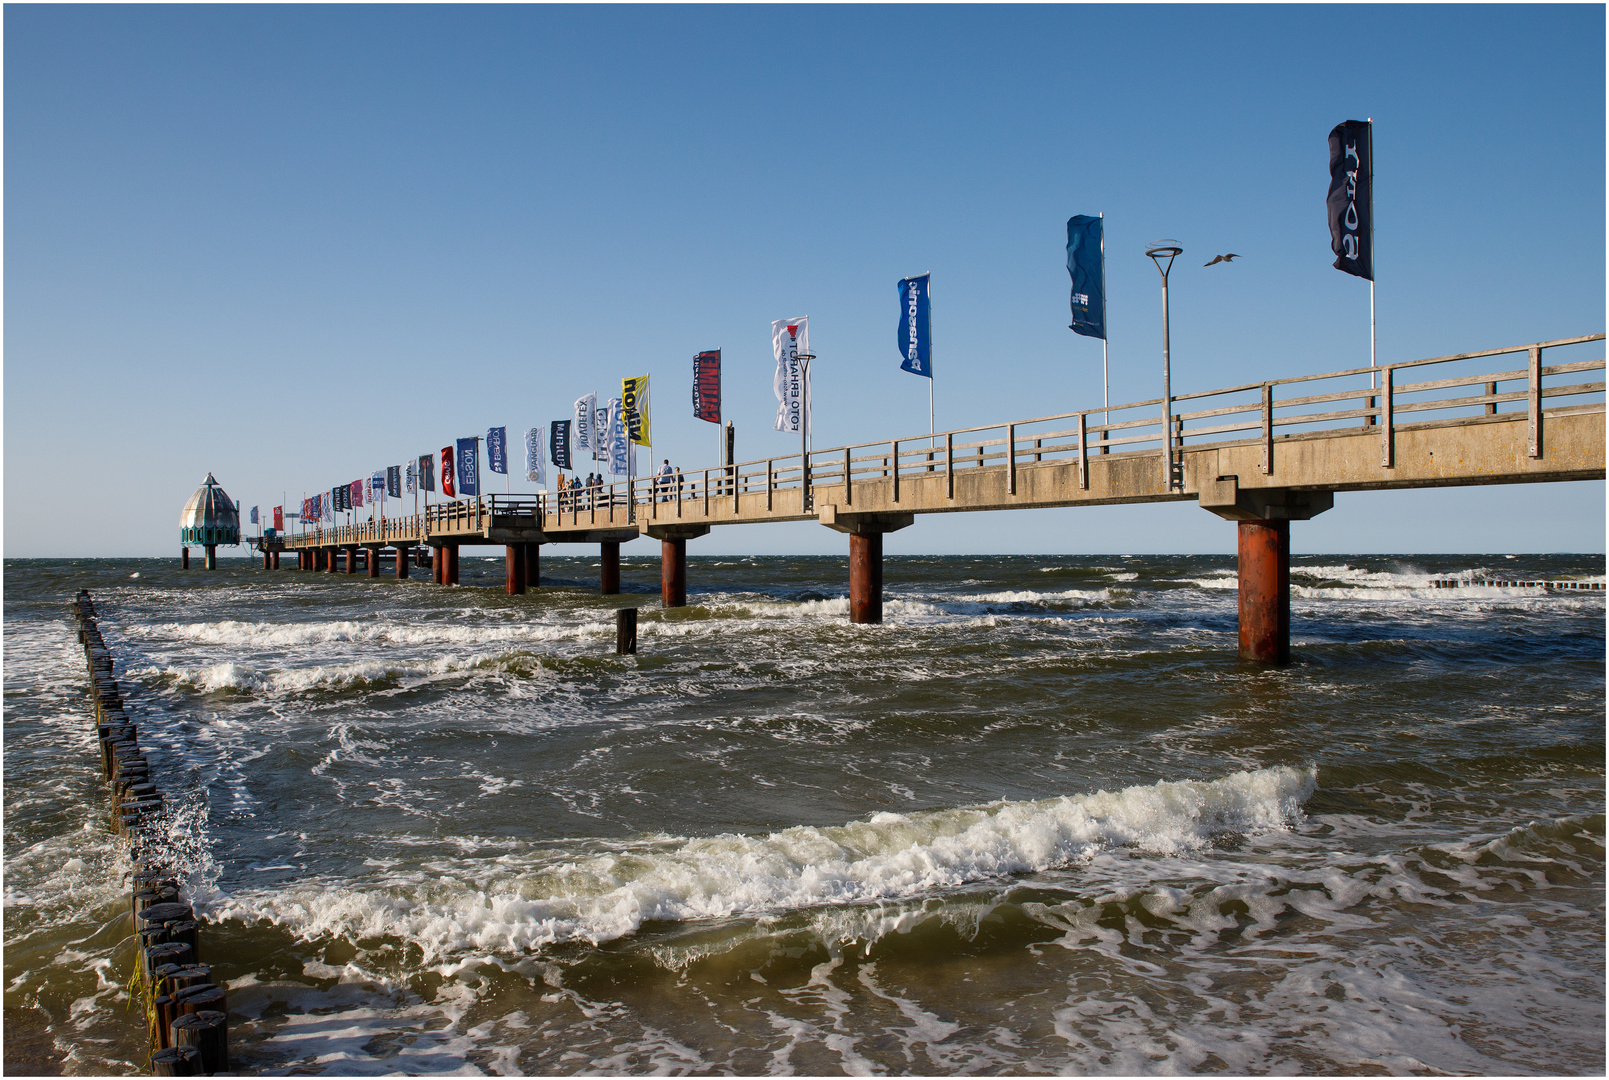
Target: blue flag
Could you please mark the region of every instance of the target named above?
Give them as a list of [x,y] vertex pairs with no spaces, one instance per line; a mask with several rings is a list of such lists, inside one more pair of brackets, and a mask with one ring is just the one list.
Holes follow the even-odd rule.
[[259,508],[256,506],[252,506],[250,513],[250,518],[249,520],[251,524],[259,524]]
[[508,474],[506,447],[506,427],[496,427],[488,429],[486,440],[490,471],[501,474]]
[[930,274],[924,274],[903,279],[899,281],[900,311],[897,345],[903,357],[900,369],[932,379],[930,313]]
[[1105,315],[1103,221],[1099,216],[1075,215],[1067,222],[1067,268],[1072,280],[1071,301],[1072,321],[1069,328],[1080,335],[1106,339]]
[[475,438],[461,438],[456,441],[456,456],[455,469],[459,495],[470,496],[478,496],[479,456],[479,440]]

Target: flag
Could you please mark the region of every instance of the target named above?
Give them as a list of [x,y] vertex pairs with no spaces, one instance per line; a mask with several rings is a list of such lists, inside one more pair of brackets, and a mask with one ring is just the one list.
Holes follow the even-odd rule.
[[253,506],[250,511],[249,524],[259,524],[259,510],[258,506]]
[[622,408],[625,426],[630,441],[638,445],[651,445],[649,407],[649,375],[622,379]]
[[435,481],[434,456],[429,454],[419,456],[418,463],[418,481],[420,492],[430,492],[436,490]]
[[369,484],[368,498],[371,503],[377,503],[381,501],[386,491],[387,478],[385,469],[375,473],[371,478]]
[[417,490],[417,476],[418,462],[415,460],[410,460],[406,466],[405,481],[405,489],[407,494],[415,494]]
[[1373,281],[1372,241],[1372,125],[1369,121],[1350,120],[1336,126],[1329,135],[1330,183],[1327,200],[1327,216],[1332,239],[1332,250],[1337,257],[1332,266],[1344,272]]
[[1072,280],[1071,297],[1071,324],[1068,328],[1081,335],[1106,340],[1104,281],[1104,245],[1103,220],[1100,216],[1075,215],[1067,221],[1067,268]]
[[721,350],[700,352],[694,359],[693,400],[695,418],[719,424],[722,418],[721,409]]
[[455,497],[454,484],[454,447],[448,446],[441,449],[441,492],[448,497]]
[[594,413],[596,409],[596,393],[594,392],[577,399],[574,404],[574,449],[579,457],[591,457],[596,446]]
[[385,492],[388,497],[400,499],[402,492],[402,470],[400,466],[390,466],[385,469]]
[[273,526],[276,532],[283,532],[284,528],[283,523],[283,506],[277,506],[273,508]]
[[313,509],[313,498],[304,498],[302,503],[301,520],[304,522],[314,518]]
[[808,374],[799,356],[809,355],[808,316],[795,319],[773,321],[773,344],[777,365],[774,377],[774,391],[779,402],[774,430],[809,434],[808,397],[809,393]]
[[506,447],[506,427],[488,428],[486,439],[488,466],[491,472],[507,475],[508,471],[508,465]]
[[571,430],[573,421],[568,419],[553,422],[550,426],[550,459],[557,470],[572,470],[571,457]]
[[525,478],[529,482],[545,486],[545,474],[543,463],[544,430],[541,425],[524,430],[525,454]]
[[633,453],[626,428],[622,398],[611,398],[608,403],[607,411],[608,419],[607,461],[610,472],[615,475],[629,475],[631,471],[630,455]]
[[899,282],[900,322],[898,329],[897,345],[904,358],[900,369],[932,379],[931,358],[930,308],[930,274],[924,274],[903,279]]
[[361,508],[364,504],[364,481],[358,480],[350,483],[350,502],[349,509]]
[[592,440],[594,460],[607,463],[610,459],[610,434],[611,428],[609,407],[607,403],[593,410],[593,425]]
[[461,438],[456,441],[457,455],[455,474],[460,496],[478,496],[479,460],[479,440],[475,438]]
[[329,502],[330,508],[333,513],[341,513],[345,508],[345,499],[347,492],[345,485],[341,485],[331,490]]
[[321,502],[323,511],[322,520],[333,523],[337,512],[333,504],[333,499],[325,499],[321,491],[319,498]]

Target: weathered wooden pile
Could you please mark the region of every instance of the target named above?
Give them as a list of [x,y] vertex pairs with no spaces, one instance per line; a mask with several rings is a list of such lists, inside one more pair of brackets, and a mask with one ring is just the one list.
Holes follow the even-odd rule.
[[226,992],[201,960],[199,924],[166,855],[167,809],[162,792],[152,783],[148,761],[138,742],[137,726],[128,715],[114,673],[114,661],[97,626],[94,606],[87,590],[80,590],[73,606],[89,672],[103,777],[111,788],[110,828],[128,841],[134,866],[131,911],[136,957],[130,996],[143,1003],[151,1045],[150,1070],[156,1076],[192,1076],[228,1072]]

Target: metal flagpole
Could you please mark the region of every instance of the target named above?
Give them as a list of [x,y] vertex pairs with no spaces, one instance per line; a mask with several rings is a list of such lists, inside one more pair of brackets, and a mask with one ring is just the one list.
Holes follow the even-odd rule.
[[[1108,343],[1109,327],[1107,323],[1106,295],[1107,289],[1105,274],[1104,223],[1104,211],[1098,215],[1102,223],[1101,238],[1102,270],[1102,290],[1103,310],[1102,314],[1103,368],[1103,407],[1104,423],[1110,425],[1109,404],[1109,380]],[[1103,440],[1109,436],[1109,432],[1103,432]]]
[[1375,288],[1374,203],[1373,169],[1374,161],[1372,141],[1372,117],[1368,117],[1369,129],[1370,195],[1370,306],[1371,346],[1371,390],[1377,387],[1376,336],[1375,303]]
[[928,333],[929,355],[929,389],[930,421],[930,450],[935,446],[933,354],[933,340],[931,310],[932,293],[931,288],[931,270],[924,275],[928,280],[929,318]]

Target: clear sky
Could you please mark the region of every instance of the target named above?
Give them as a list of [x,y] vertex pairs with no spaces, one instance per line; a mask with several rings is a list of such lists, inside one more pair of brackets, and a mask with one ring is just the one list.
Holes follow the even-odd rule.
[[[1176,237],[1186,250],[1173,277],[1173,378],[1179,392],[1368,363],[1368,285],[1333,269],[1324,212],[1328,130],[1344,118],[1375,118],[1379,346],[1382,363],[1605,330],[1605,11],[1602,6],[430,7],[5,6],[4,544],[6,556],[177,555],[180,507],[209,470],[244,505],[289,502],[499,424],[514,430],[566,416],[574,397],[653,373],[655,453],[691,470],[713,463],[716,432],[690,415],[691,356],[723,348],[726,404],[742,460],[793,451],[792,439],[773,430],[771,319],[811,315],[818,448],[926,431],[926,385],[897,368],[895,281],[931,269],[939,429],[1085,409],[1100,402],[1100,342],[1069,333],[1064,223],[1071,213],[1106,213],[1113,402],[1158,395],[1161,301],[1146,241]],[[1337,496],[1336,510],[1292,530],[1297,552],[1603,551],[1603,482]],[[1235,529],[1191,505],[930,516],[888,539],[888,552],[1229,552]],[[842,552],[844,537],[811,524],[717,530],[689,552]],[[1230,267],[1200,265],[1224,250],[1244,256]]]

